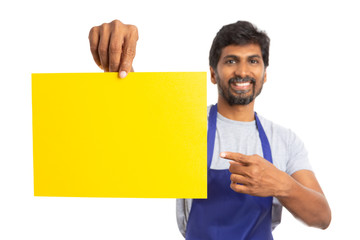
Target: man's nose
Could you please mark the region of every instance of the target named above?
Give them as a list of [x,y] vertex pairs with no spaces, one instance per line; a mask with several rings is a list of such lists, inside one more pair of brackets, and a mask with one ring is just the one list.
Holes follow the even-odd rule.
[[239,63],[235,71],[235,73],[236,75],[241,77],[244,78],[247,76],[249,76],[249,71],[248,66],[244,63]]

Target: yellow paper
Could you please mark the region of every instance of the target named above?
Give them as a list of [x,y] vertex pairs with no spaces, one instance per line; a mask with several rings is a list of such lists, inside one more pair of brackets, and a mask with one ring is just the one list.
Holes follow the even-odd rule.
[[131,73],[124,79],[117,78],[117,73],[75,73],[53,74],[32,74],[33,132],[34,176],[34,196],[96,197],[164,198],[207,198],[206,153],[206,133],[207,129],[206,104],[206,72],[193,72],[191,73]]

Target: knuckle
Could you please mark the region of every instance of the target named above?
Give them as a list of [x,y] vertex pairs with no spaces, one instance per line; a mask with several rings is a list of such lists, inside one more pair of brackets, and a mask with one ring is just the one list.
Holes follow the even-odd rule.
[[111,22],[111,27],[113,31],[118,31],[116,30],[122,29],[124,28],[124,24],[120,21],[119,20],[115,20]]
[[100,46],[98,49],[99,54],[104,55],[106,55],[108,52],[108,48],[105,46]]
[[97,26],[95,26],[91,28],[89,32],[89,38],[94,34],[98,32],[99,31],[99,27]]
[[119,68],[119,64],[115,63],[110,63],[109,66],[109,70],[112,71],[117,71]]
[[250,161],[255,164],[259,161],[260,156],[256,154],[252,155],[251,154]]
[[134,25],[127,25],[128,29],[129,32],[132,33],[137,33],[138,31],[137,27]]
[[103,24],[99,26],[99,29],[101,33],[103,33],[107,32],[109,25],[108,23],[103,23]]
[[243,185],[235,184],[234,183],[234,188],[236,192],[242,192],[242,188],[240,187]]
[[235,182],[236,180],[236,176],[233,174],[231,174],[230,179],[231,181]]
[[90,48],[91,52],[94,53],[98,52],[98,47],[93,45],[91,45]]
[[124,69],[130,68],[131,66],[130,62],[126,61],[125,61],[121,63],[121,68]]
[[258,168],[252,168],[250,172],[251,175],[253,176],[257,176],[259,172]]
[[127,28],[128,26],[128,31],[130,36],[134,36],[137,40],[138,38],[138,28],[134,25],[128,25]]
[[116,41],[117,42],[114,42],[110,45],[109,50],[111,53],[120,53],[122,49],[122,46],[120,42]]
[[135,57],[136,51],[135,49],[131,48],[128,48],[124,49],[124,55],[132,58]]
[[115,26],[119,26],[124,24],[119,20],[117,19],[114,20],[110,23],[114,25]]

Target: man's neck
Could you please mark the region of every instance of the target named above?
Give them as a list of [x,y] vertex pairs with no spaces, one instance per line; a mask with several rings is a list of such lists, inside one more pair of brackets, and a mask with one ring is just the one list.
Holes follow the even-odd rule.
[[218,112],[223,116],[229,119],[237,121],[251,121],[255,120],[254,113],[254,100],[250,103],[246,105],[234,105],[230,106],[226,100],[220,96],[218,98]]

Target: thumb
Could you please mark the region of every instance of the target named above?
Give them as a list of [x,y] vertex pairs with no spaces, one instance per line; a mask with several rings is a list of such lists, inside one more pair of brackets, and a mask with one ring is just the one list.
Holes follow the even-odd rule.
[[130,37],[131,38],[126,41],[125,42],[124,47],[122,53],[120,66],[119,70],[119,74],[120,78],[122,78],[126,77],[128,73],[132,70],[132,66],[133,60],[135,56],[136,52],[136,43],[137,39]]

